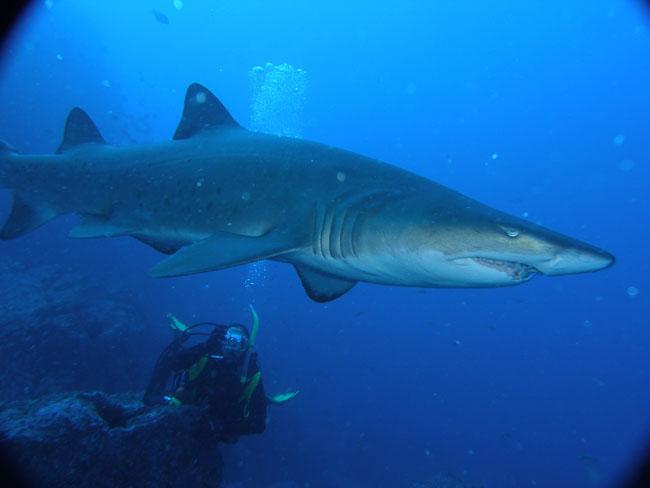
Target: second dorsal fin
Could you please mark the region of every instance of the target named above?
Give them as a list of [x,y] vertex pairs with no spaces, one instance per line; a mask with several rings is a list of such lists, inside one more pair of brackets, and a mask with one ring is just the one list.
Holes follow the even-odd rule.
[[89,143],[102,144],[106,143],[96,126],[86,112],[76,106],[71,111],[67,117],[64,132],[63,139],[59,147],[56,152],[58,154],[62,153],[69,149],[79,145]]
[[206,88],[198,83],[193,83],[188,88],[186,93],[183,112],[182,116],[173,138],[175,140],[186,139],[204,131],[224,127],[239,128],[240,126],[230,114],[223,104],[219,101],[217,97]]

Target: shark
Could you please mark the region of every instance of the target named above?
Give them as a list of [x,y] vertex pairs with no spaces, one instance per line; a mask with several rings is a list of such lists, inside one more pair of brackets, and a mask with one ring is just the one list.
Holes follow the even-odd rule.
[[601,270],[614,264],[615,256],[599,248],[490,207],[431,180],[387,163],[325,144],[249,131],[241,126],[212,92],[195,82],[186,91],[182,116],[171,141],[122,147],[108,145],[89,116],[79,108],[72,109],[67,118],[61,144],[54,154],[36,155],[20,154],[5,143],[0,144],[0,187],[13,191],[13,205],[0,232],[0,240],[17,239],[62,214],[78,214],[80,222],[68,233],[73,239],[131,236],[167,256],[148,271],[152,277],[172,277],[215,271],[260,260],[273,260],[293,265],[309,298],[323,303],[344,295],[359,282],[412,287],[493,287],[522,284],[535,275],[555,276]]

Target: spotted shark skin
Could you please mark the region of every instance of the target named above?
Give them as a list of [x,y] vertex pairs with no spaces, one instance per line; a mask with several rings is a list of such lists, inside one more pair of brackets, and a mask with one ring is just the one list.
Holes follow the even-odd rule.
[[320,143],[252,132],[242,128],[210,91],[195,82],[187,90],[183,114],[172,141],[118,148],[107,144],[88,115],[79,108],[73,109],[67,119],[62,143],[54,155],[21,155],[4,143],[0,143],[0,186],[14,191],[14,205],[0,235],[5,240],[21,236],[62,214],[78,214],[81,223],[69,232],[75,238],[131,236],[169,256],[149,271],[153,277],[171,277],[218,270],[265,259],[293,264],[310,298],[324,303],[348,292],[357,282],[420,287],[485,287],[521,284],[535,274],[558,275],[596,271],[612,265],[615,257],[603,250],[494,209],[425,178],[386,163]]

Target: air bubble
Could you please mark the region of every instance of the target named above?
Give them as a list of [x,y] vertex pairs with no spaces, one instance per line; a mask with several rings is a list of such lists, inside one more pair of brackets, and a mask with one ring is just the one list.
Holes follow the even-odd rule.
[[346,174],[343,172],[339,171],[336,176],[338,181],[340,182],[344,182],[346,178]]
[[[301,135],[304,127],[304,118],[303,114],[307,88],[307,73],[303,70],[288,64],[274,65],[270,62],[266,64],[252,67],[249,71],[249,76],[251,91],[251,115],[250,128],[255,131],[290,137],[297,137]],[[257,262],[247,267],[248,275],[243,286],[255,294],[255,289],[265,285],[268,280],[269,272],[264,262]]]
[[626,291],[628,296],[632,298],[636,297],[639,293],[639,289],[637,287],[633,286],[629,286]]
[[243,191],[241,195],[241,199],[245,201],[249,201],[251,198],[251,193],[247,191]]
[[180,10],[182,9],[184,5],[182,1],[180,0],[174,0],[173,3],[174,6],[176,10]]
[[627,159],[623,159],[619,164],[619,169],[624,172],[627,172],[632,170],[635,166],[635,162],[633,160]]
[[622,134],[617,134],[613,139],[613,143],[616,145],[622,145],[625,141],[625,136]]
[[304,123],[303,115],[307,84],[307,75],[305,71],[285,63],[277,65],[266,63],[265,65],[252,67],[249,71],[249,75],[253,94],[251,106],[251,130],[284,136],[297,137],[302,134]]

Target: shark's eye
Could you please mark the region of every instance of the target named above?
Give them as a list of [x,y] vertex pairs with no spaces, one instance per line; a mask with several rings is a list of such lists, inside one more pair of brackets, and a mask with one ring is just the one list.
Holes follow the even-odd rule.
[[519,230],[512,227],[502,226],[502,228],[509,237],[514,238],[518,237],[520,235],[520,231]]

